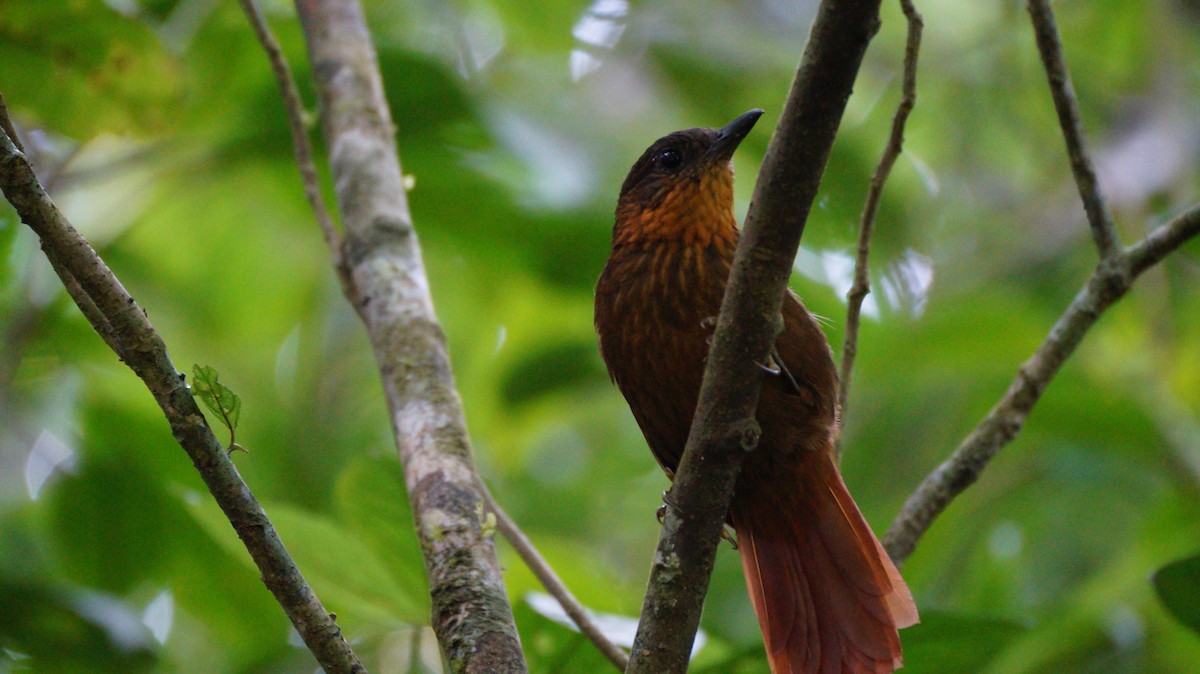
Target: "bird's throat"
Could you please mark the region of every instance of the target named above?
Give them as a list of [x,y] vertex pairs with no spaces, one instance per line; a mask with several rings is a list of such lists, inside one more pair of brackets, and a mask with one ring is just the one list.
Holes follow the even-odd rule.
[[677,243],[689,247],[706,248],[712,245],[725,246],[737,240],[737,225],[733,214],[732,173],[726,169],[670,184],[650,203],[632,201],[619,203],[617,214],[617,226],[614,233],[614,249],[623,245],[642,243]]

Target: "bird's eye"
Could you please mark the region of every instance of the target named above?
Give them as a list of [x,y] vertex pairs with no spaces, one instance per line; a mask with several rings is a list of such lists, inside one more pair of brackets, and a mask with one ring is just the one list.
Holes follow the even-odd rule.
[[672,149],[667,149],[658,153],[655,158],[657,165],[661,168],[667,170],[676,170],[682,163],[682,155],[678,150]]

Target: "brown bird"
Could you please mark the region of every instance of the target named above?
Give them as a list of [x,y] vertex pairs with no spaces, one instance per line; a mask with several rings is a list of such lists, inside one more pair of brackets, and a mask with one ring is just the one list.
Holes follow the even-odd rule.
[[[917,610],[908,589],[849,494],[834,461],[833,444],[839,430],[836,373],[826,336],[796,295],[788,291],[783,302],[784,331],[777,339],[771,362],[765,364],[757,418],[762,431],[757,449],[746,458],[728,517],[736,532],[743,569],[773,674],[891,672],[903,664],[897,629],[917,623]],[[670,478],[680,461],[697,401],[714,320],[718,313],[739,234],[733,211],[732,154],[763,112],[753,109],[719,130],[698,128],[671,133],[652,144],[634,164],[620,190],[610,256],[596,288],[595,324],[608,371],[626,399],[656,459]]]

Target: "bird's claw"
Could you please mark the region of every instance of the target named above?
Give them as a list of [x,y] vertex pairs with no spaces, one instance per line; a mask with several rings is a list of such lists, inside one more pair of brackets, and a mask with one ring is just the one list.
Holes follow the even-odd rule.
[[[656,509],[656,519],[660,525],[664,525],[666,513],[668,506],[674,506],[669,497],[669,491],[663,491],[663,497],[664,503]],[[736,538],[736,534],[728,525],[723,525],[720,536],[724,540],[728,542],[733,550],[738,550],[739,546]]]
[[664,524],[666,513],[668,506],[675,507],[670,497],[670,492],[669,490],[662,493],[663,504],[656,509],[656,518],[660,525]]
[[798,383],[784,364],[783,360],[780,356],[776,347],[772,346],[771,350],[768,355],[768,363],[765,365],[760,363],[756,363],[759,368],[772,375],[784,375],[794,391],[798,393],[802,391]]
[[733,550],[738,550],[739,548],[735,533],[727,526],[723,526],[721,533],[721,538],[729,542]]
[[774,358],[769,358],[769,364],[765,364],[756,362],[755,364],[761,369],[765,372],[772,375],[779,375],[782,371],[777,367],[773,367],[774,362]]

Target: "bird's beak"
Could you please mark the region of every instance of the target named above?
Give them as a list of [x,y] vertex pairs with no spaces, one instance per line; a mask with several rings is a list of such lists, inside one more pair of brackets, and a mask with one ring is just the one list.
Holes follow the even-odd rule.
[[715,161],[728,161],[740,143],[748,134],[763,113],[763,109],[753,109],[736,118],[718,132],[718,137],[707,152],[707,156]]

